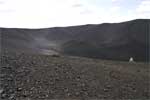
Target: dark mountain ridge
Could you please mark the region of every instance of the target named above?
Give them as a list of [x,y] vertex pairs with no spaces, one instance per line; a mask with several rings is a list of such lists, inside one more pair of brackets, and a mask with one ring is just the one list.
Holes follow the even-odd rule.
[[149,40],[150,31],[149,33],[150,25],[150,19],[136,19],[138,20],[134,20],[120,23],[109,23],[99,24],[91,25],[93,24],[77,26],[63,27],[46,28],[40,29],[28,29],[6,28],[0,28],[0,33],[2,37],[2,50],[6,50],[21,52],[21,51],[30,53],[43,54],[59,53],[63,54],[88,57],[104,59],[121,60],[129,60],[130,57],[132,57],[137,61],[149,61],[149,51],[150,47]]

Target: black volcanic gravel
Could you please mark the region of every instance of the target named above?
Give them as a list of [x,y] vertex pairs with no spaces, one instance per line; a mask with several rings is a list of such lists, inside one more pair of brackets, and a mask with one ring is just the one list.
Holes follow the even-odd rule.
[[82,99],[87,100],[87,99],[92,100],[98,100],[109,99],[113,100],[122,99],[133,99],[146,100],[150,99],[149,90],[149,79],[148,72],[149,74],[148,65],[149,64],[139,63],[117,62],[83,58],[76,57],[60,56],[52,56],[38,55],[16,54],[7,53],[2,55],[0,71],[0,96],[1,100],[54,100],[52,99],[61,100],[73,100],[71,99],[78,100]]

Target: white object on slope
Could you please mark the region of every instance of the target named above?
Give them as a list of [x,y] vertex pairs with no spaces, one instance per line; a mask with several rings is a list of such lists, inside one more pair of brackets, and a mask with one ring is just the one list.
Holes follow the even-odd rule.
[[134,61],[133,57],[130,57],[129,62],[134,62]]

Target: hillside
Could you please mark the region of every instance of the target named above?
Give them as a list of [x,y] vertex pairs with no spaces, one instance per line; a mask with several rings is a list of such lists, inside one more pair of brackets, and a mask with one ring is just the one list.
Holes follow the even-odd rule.
[[62,54],[79,56],[90,57],[98,58],[103,59],[119,60],[123,60],[127,61],[130,57],[132,57],[137,61],[149,61],[149,52],[148,50],[150,49],[149,42],[149,28],[150,20],[148,19],[136,19],[138,20],[134,20],[120,23],[108,23],[93,25],[72,26],[68,27],[59,27],[40,29],[28,29],[6,28],[0,28],[0,33],[2,37],[2,49],[5,49],[13,51],[29,53],[42,54],[60,53]]
[[[149,48],[150,50],[149,37],[150,33],[149,31],[150,19],[138,19],[120,23],[109,23],[97,24],[93,25],[91,24],[87,25],[64,27],[58,27],[38,29],[30,29],[8,28],[0,28],[0,46],[1,50],[0,54],[1,58],[0,69],[0,100],[69,100],[115,100],[123,100],[127,99],[140,100],[150,100],[149,81],[150,77],[149,62]],[[136,62],[127,62],[131,56]]]

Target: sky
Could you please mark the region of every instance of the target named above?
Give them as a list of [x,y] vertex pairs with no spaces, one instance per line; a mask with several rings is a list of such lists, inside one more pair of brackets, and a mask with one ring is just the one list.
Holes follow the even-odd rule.
[[136,19],[150,19],[150,0],[0,0],[0,27],[22,28],[43,28],[52,27],[71,26],[78,25],[91,24],[110,23],[114,23],[126,21]]

